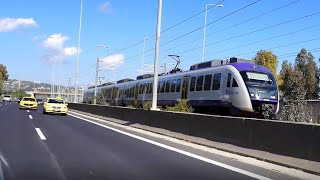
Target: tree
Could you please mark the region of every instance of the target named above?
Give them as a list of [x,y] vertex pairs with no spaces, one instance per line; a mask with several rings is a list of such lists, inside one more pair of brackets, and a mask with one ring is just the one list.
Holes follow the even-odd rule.
[[3,87],[3,82],[8,80],[9,74],[8,76],[8,72],[6,66],[5,66],[2,64],[0,64],[0,90],[2,93]]
[[310,112],[307,108],[307,103],[304,99],[306,95],[307,92],[305,88],[304,89],[305,84],[304,79],[302,72],[297,69],[290,63],[287,60],[282,63],[282,68],[280,72],[280,75],[283,81],[283,83],[280,87],[283,93],[283,102],[280,108],[281,110],[281,117],[280,119],[285,121],[304,122],[310,122],[311,119]]
[[20,89],[21,90],[14,91],[12,94],[13,97],[18,98],[26,97],[30,97],[31,95],[26,93],[24,90]]
[[279,75],[278,77],[277,70],[278,63],[277,56],[271,51],[263,50],[259,50],[256,55],[253,59],[256,64],[267,67],[272,73],[275,77],[277,81],[277,84],[280,85],[281,83],[281,79]]
[[301,71],[301,72],[303,76],[302,82],[304,82],[304,87],[306,90],[305,100],[306,99],[316,99],[317,97],[317,84],[318,86],[317,71],[318,71],[316,63],[314,60],[314,56],[304,48],[303,48],[297,56],[295,60],[295,66],[296,70]]

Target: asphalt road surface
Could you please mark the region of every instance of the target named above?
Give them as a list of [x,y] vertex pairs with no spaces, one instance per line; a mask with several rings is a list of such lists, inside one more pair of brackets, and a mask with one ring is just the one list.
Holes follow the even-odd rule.
[[[6,103],[0,102],[0,179],[102,179],[145,179],[149,180],[156,179],[194,179],[198,180],[205,179],[266,179],[274,177],[278,177],[282,179],[291,179],[292,177],[282,175],[276,176],[268,176],[242,169],[238,167],[231,166],[226,162],[215,161],[214,159],[209,160],[201,157],[194,157],[187,152],[178,150],[174,148],[157,145],[157,142],[150,143],[148,140],[143,140],[109,129],[97,125],[77,118],[72,116],[48,115],[43,115],[41,105],[37,111],[29,110],[18,110],[18,103]],[[256,171],[253,167],[251,171]]]

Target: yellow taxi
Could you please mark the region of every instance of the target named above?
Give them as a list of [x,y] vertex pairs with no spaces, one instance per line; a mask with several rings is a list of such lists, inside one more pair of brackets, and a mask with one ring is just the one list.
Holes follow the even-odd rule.
[[37,106],[38,104],[35,98],[33,97],[23,97],[20,101],[19,105],[19,109],[30,109],[37,110]]
[[57,98],[48,98],[46,102],[44,102],[43,107],[43,114],[52,113],[56,113],[64,115],[67,115],[68,108],[67,107],[67,103],[65,103],[63,99]]

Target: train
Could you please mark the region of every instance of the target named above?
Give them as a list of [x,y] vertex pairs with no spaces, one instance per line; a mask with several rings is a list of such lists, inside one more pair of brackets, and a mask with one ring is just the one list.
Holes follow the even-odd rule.
[[[200,112],[219,113],[223,112],[229,114],[237,116],[258,117],[273,119],[279,110],[279,90],[274,76],[268,68],[255,64],[251,61],[237,58],[231,58],[227,60],[214,60],[192,65],[188,71],[172,71],[171,73],[159,74],[158,79],[157,104],[160,106],[173,106],[182,100],[186,100],[188,105],[192,106],[195,110]],[[128,78],[117,81],[117,83],[105,83],[97,87],[97,97],[101,97],[102,103],[117,106],[125,106],[132,105],[141,106],[146,102],[152,100],[153,79],[153,75],[148,74],[138,76],[136,80]],[[83,103],[92,103],[94,99],[94,94],[95,86],[90,86],[84,93]]]

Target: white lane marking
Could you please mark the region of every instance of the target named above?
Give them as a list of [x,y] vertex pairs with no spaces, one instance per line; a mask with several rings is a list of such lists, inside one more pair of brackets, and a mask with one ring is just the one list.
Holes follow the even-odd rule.
[[34,119],[33,118],[30,114],[29,117],[30,119]]
[[0,104],[0,108],[2,105],[3,104]]
[[46,140],[46,138],[43,134],[39,128],[35,128],[41,140]]
[[27,112],[30,112],[28,109]]
[[176,152],[202,161],[221,167],[247,176],[257,179],[264,180],[270,180],[272,179],[263,176],[234,167],[223,163],[206,158],[189,152],[172,147],[158,142],[154,141],[123,131],[92,121],[75,115],[69,114],[69,115],[82,120],[89,122],[94,124],[111,130],[131,137],[157,146]]

